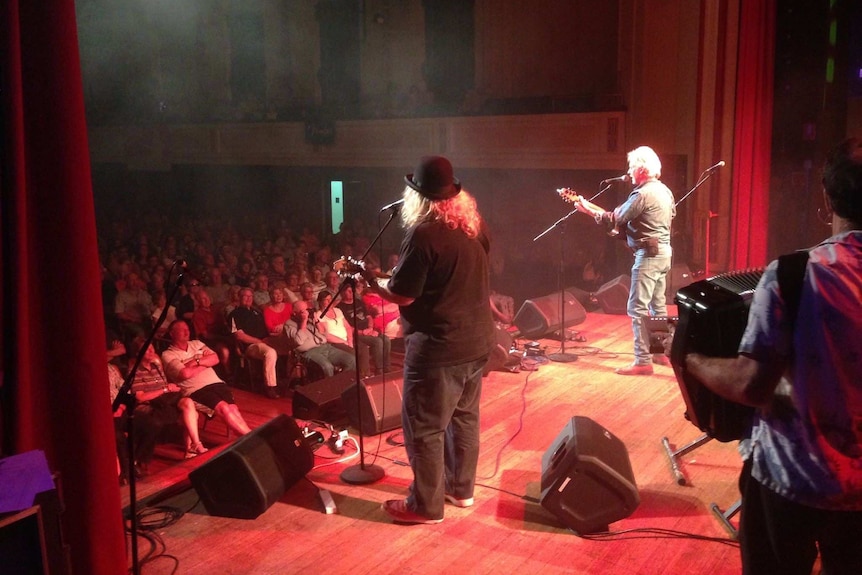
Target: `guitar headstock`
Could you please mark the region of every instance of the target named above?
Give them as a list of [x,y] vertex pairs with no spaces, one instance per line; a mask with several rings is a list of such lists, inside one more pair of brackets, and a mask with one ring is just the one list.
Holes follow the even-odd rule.
[[576,205],[580,204],[583,198],[573,190],[569,188],[560,188],[556,190],[556,191],[564,201]]
[[361,276],[365,273],[366,269],[365,263],[361,260],[357,260],[349,256],[344,256],[333,262],[332,269],[342,277],[354,277]]

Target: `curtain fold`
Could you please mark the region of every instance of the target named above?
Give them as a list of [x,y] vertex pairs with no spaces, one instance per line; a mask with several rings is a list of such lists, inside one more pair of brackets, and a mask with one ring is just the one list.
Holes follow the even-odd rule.
[[58,473],[64,505],[63,530],[74,573],[117,575],[127,569],[106,366],[105,335],[100,295],[101,269],[99,261],[74,4],[74,0],[54,0],[47,3],[28,0],[7,0],[0,9],[3,123],[0,210],[2,217],[2,316],[3,330],[2,433],[3,456],[36,449],[45,451],[51,470]]
[[776,0],[764,0],[757,2],[740,2],[740,16],[733,158],[732,209],[733,223],[731,243],[731,269],[741,269],[766,264],[772,132],[774,79]]

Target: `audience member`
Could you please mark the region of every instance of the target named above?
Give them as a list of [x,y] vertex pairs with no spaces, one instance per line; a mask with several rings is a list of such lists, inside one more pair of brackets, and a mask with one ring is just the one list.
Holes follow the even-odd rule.
[[269,278],[266,273],[260,272],[255,276],[255,284],[253,294],[253,304],[259,308],[262,308],[270,303],[271,299],[269,291]]
[[494,321],[500,324],[504,327],[510,326],[513,322],[515,313],[514,310],[514,298],[501,294],[492,289],[490,290],[490,305]]
[[190,340],[190,331],[185,321],[177,320],[169,327],[171,346],[161,355],[169,380],[177,383],[182,390],[183,395],[207,407],[223,418],[230,429],[240,435],[249,433],[250,429],[237,407],[230,389],[218,376],[212,368],[219,363],[218,355],[199,340]]
[[329,246],[322,246],[314,252],[314,258],[312,266],[312,270],[315,267],[319,267],[323,275],[324,275],[331,270],[332,254],[331,250]]
[[[129,459],[126,432],[128,421],[126,410],[127,404],[122,402],[113,413],[114,432],[117,457],[117,467],[118,479],[122,485],[128,482],[128,463]],[[107,347],[107,366],[108,382],[111,405],[114,403],[124,383],[124,377],[119,367],[115,364],[116,359],[126,354],[126,349],[120,340],[113,338]]]
[[313,265],[310,271],[311,277],[309,283],[311,283],[313,288],[315,298],[319,297],[319,293],[325,289],[326,285],[323,279],[325,271],[319,265]]
[[[201,442],[198,431],[198,414],[193,399],[183,396],[178,385],[168,382],[162,368],[160,359],[153,346],[149,345],[135,373],[132,389],[136,401],[135,416],[135,443],[136,461],[144,474],[153,455],[156,445],[164,429],[174,425],[181,419],[185,430],[185,457],[190,458],[208,451]],[[144,338],[136,338],[131,345],[132,354],[136,356],[144,342]],[[142,434],[137,431],[140,426],[150,433]]]
[[237,285],[241,287],[253,287],[254,273],[253,260],[247,258],[243,258],[239,262],[234,278],[234,283],[231,285]]
[[279,397],[277,385],[276,365],[280,348],[282,356],[290,352],[287,338],[281,337],[271,337],[262,312],[253,306],[253,291],[248,288],[241,288],[240,293],[240,305],[231,314],[229,318],[230,329],[237,341],[243,356],[264,361],[264,374],[267,397],[274,399]]
[[325,285],[324,290],[329,293],[332,297],[336,297],[341,284],[341,279],[337,272],[333,271],[330,271],[325,274],[324,279]]
[[287,301],[292,304],[301,299],[300,291],[301,287],[300,278],[300,271],[292,265],[287,275],[287,280],[284,289],[286,300]]
[[356,364],[352,353],[340,349],[328,343],[324,332],[317,327],[306,302],[302,300],[293,304],[293,314],[291,320],[285,324],[285,333],[292,342],[297,352],[304,359],[320,367],[325,377],[331,377],[335,372],[336,367],[346,370],[356,370]]
[[375,371],[378,375],[388,370],[390,361],[391,340],[384,334],[377,331],[373,327],[365,305],[361,298],[355,298],[353,285],[347,285],[342,292],[342,300],[337,306],[342,312],[349,326],[348,330],[352,333],[353,327],[357,329],[356,342],[359,353],[359,373],[363,377],[373,374],[370,365],[370,357],[374,360]]
[[[175,314],[177,319],[181,319],[185,320],[192,330],[193,328],[193,316],[199,300],[198,296],[203,291],[203,287],[200,281],[191,276],[187,283],[183,286],[187,291],[181,296],[177,305]],[[196,334],[192,331],[193,336]]]
[[201,290],[197,296],[198,303],[192,317],[192,333],[196,333],[196,338],[199,339],[216,352],[219,358],[219,367],[224,378],[231,378],[230,359],[231,338],[227,328],[227,323],[223,314],[215,309],[213,307],[209,292]]
[[372,325],[375,330],[384,334],[391,339],[401,337],[400,312],[398,305],[384,299],[374,291],[368,290],[363,293],[362,297],[367,309],[368,313],[372,319]]
[[223,270],[218,266],[209,267],[208,274],[208,282],[204,289],[209,294],[213,308],[219,311],[229,302],[229,296],[230,284],[223,282]]
[[271,257],[270,262],[270,268],[267,275],[268,275],[269,283],[271,285],[278,281],[285,282],[287,281],[287,271],[285,265],[285,260],[284,256],[280,254],[276,254]]
[[239,305],[239,293],[242,287],[249,287],[235,284],[230,286],[229,295],[229,300],[222,311],[222,317],[226,320],[230,315]]
[[[159,290],[154,293],[153,301],[155,306],[151,316],[154,326],[167,304],[167,298],[164,290]],[[164,322],[159,327],[156,333],[156,337],[163,338],[167,332],[167,329],[170,323],[176,319],[176,307],[172,305],[167,307],[167,311]]]
[[343,312],[335,305],[329,306],[332,301],[332,297],[328,291],[322,291],[318,296],[317,300],[320,311],[317,312],[318,326],[325,337],[327,342],[350,353],[353,353],[353,334],[346,322]]
[[285,302],[285,292],[283,288],[283,282],[278,282],[271,288],[270,293],[271,300],[269,304],[263,308],[263,315],[266,326],[270,336],[279,336],[283,334],[285,322],[289,321],[292,313],[292,304]]
[[115,313],[126,336],[131,337],[144,333],[151,325],[151,315],[154,306],[150,294],[144,289],[145,285],[137,273],[132,272],[126,275],[124,283],[124,288],[119,290],[115,300]]
[[304,301],[308,310],[315,311],[319,311],[317,304],[317,300],[314,294],[314,289],[311,283],[305,281],[300,288],[300,299],[297,301]]

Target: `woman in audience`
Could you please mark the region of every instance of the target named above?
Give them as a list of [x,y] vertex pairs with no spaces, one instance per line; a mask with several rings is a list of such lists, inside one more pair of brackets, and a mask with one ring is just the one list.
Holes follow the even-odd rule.
[[196,333],[195,337],[203,342],[218,355],[220,369],[224,378],[229,378],[231,374],[230,369],[230,347],[232,342],[223,313],[214,309],[208,291],[199,291],[197,295],[197,304],[192,316],[193,333]]
[[[353,334],[346,321],[343,313],[337,306],[333,305],[326,310],[332,300],[332,295],[326,291],[321,291],[317,299],[317,303],[319,310],[316,314],[321,329],[325,334],[327,342],[348,352],[353,353]],[[325,309],[325,314],[321,315]]]
[[[119,482],[123,485],[128,482],[128,455],[126,433],[126,428],[128,420],[125,403],[121,403],[113,413],[114,430],[117,455],[117,471]],[[109,335],[110,342],[107,346],[107,364],[108,382],[111,405],[114,403],[124,383],[124,375],[115,361],[126,354],[126,350],[121,341],[114,336]]]
[[284,323],[290,320],[292,312],[292,304],[285,301],[284,282],[277,282],[272,287],[270,291],[270,303],[263,308],[263,314],[264,320],[270,335],[274,336],[278,336],[282,334],[284,329]]
[[[185,431],[185,459],[194,457],[207,451],[201,442],[198,431],[198,414],[193,400],[182,396],[180,387],[167,381],[160,359],[153,346],[149,345],[135,373],[132,389],[136,402],[135,414],[136,462],[142,474],[146,474],[149,463],[152,459],[157,442],[165,429],[182,420]],[[136,338],[132,344],[132,352],[136,356],[144,342],[143,338]],[[142,438],[138,433],[139,422],[150,432]]]
[[311,276],[310,282],[313,288],[315,298],[317,298],[320,292],[326,288],[326,284],[324,280],[324,272],[320,265],[313,265],[310,272]]
[[[167,304],[166,294],[164,290],[159,290],[154,292],[153,297],[155,308],[151,316],[154,324],[161,315]],[[168,325],[176,319],[176,311],[175,306],[171,305],[168,308],[164,322],[159,327],[156,334],[156,338],[164,338],[166,334]]]
[[300,279],[300,272],[298,268],[294,266],[291,266],[288,271],[286,278],[286,284],[284,288],[286,299],[289,303],[293,303],[301,299],[300,290],[301,286]]

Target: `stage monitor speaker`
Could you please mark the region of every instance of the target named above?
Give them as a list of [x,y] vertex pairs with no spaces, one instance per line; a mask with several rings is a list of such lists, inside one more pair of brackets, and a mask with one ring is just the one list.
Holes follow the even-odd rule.
[[627,306],[631,280],[630,275],[622,275],[603,284],[595,294],[596,299],[600,305],[604,313],[611,314],[623,315],[627,314]]
[[640,500],[627,451],[622,441],[588,417],[574,416],[564,428],[542,457],[541,504],[558,518],[568,527],[581,534],[606,531],[611,522],[627,517],[636,509]]
[[332,424],[343,423],[347,421],[347,415],[341,397],[344,390],[354,384],[356,379],[356,372],[352,370],[346,370],[328,378],[312,382],[306,385],[298,387],[293,391],[292,402],[292,415],[297,418],[307,420],[320,420]]
[[282,414],[259,427],[254,429],[198,468],[189,473],[189,479],[210,515],[235,518],[255,519],[282,496],[286,490],[307,474],[313,467],[314,455],[294,420]]
[[390,374],[385,377],[385,387],[383,376],[377,376],[366,379],[360,382],[361,389],[358,395],[355,384],[344,390],[340,396],[351,425],[359,430],[359,417],[361,409],[362,425],[361,430],[363,435],[367,436],[374,435],[401,427],[402,388],[403,378],[394,374]]
[[[561,328],[560,299],[560,293],[556,292],[539,298],[526,300],[522,305],[514,318],[514,322],[522,337],[531,338],[537,338]],[[586,318],[586,311],[577,298],[570,290],[565,290],[565,319],[566,327],[582,323]]]

